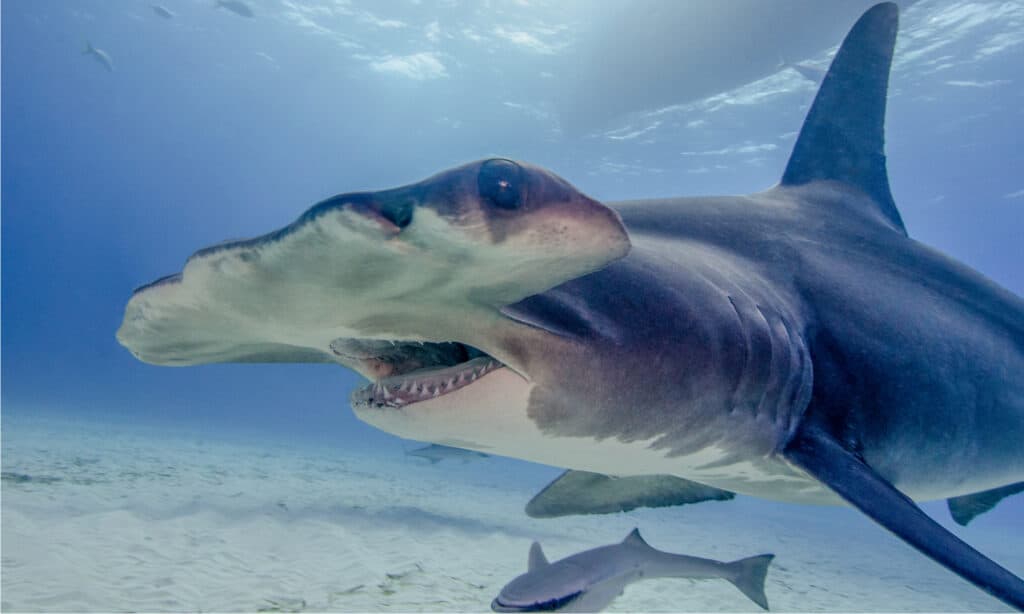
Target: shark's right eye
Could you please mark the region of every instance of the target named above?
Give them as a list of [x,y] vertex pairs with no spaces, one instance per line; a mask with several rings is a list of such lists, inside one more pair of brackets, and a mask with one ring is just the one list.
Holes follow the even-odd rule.
[[478,177],[478,190],[481,198],[500,208],[507,209],[515,209],[520,206],[522,199],[521,188],[522,184],[521,169],[519,165],[511,161],[503,159],[493,159],[485,162],[481,165]]

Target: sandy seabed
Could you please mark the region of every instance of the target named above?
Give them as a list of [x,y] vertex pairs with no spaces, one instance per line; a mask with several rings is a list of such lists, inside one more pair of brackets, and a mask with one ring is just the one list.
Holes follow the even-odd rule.
[[[4,417],[2,437],[2,610],[17,611],[485,611],[502,586],[524,570],[530,541],[539,539],[552,559],[620,540],[635,526],[658,549],[727,561],[770,551],[777,555],[768,575],[767,592],[773,611],[1007,611],[1006,607],[924,558],[852,510],[779,504],[740,496],[735,501],[603,516],[534,521],[523,513],[524,504],[546,481],[543,471],[494,457],[467,464],[447,461],[432,465],[403,455],[401,445],[367,454],[320,446],[302,447],[240,441],[112,423]],[[758,609],[727,582],[660,579],[632,584],[608,611],[753,611]],[[995,512],[957,533],[1018,574],[1024,573],[1024,521],[1019,519],[1020,502],[1010,501],[1018,515]],[[950,527],[941,505],[929,505],[926,509]]]

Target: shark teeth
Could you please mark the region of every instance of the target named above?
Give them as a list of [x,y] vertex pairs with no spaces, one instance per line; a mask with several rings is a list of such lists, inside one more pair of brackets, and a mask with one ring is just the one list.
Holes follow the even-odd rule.
[[479,357],[464,363],[442,369],[423,370],[402,375],[386,378],[358,389],[351,396],[352,407],[401,408],[410,404],[435,398],[455,391],[470,384],[503,365],[491,357]]

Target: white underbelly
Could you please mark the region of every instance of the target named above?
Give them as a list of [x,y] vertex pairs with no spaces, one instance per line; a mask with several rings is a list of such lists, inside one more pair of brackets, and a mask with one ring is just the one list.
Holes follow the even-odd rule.
[[402,408],[365,409],[357,412],[361,419],[385,431],[402,437],[486,452],[559,467],[617,476],[664,474],[673,475],[742,494],[804,503],[834,503],[837,499],[817,482],[790,467],[783,460],[742,460],[725,463],[730,451],[711,446],[689,455],[669,455],[667,447],[658,447],[656,439],[624,441],[615,438],[565,437],[543,432],[527,413],[532,385],[510,369],[502,368],[492,372],[475,384],[433,399]]

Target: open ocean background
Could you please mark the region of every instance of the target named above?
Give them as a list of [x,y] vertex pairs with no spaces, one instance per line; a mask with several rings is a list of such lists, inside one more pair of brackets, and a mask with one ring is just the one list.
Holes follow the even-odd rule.
[[[246,18],[204,0],[163,0],[173,18],[158,16],[149,3],[124,0],[8,0],[2,4],[2,442],[4,471],[57,478],[28,488],[9,479],[3,483],[3,609],[257,609],[263,600],[173,591],[188,581],[174,577],[165,602],[111,592],[54,598],[63,568],[37,557],[33,573],[48,579],[24,582],[24,555],[45,550],[45,525],[30,531],[10,518],[70,518],[128,510],[150,519],[195,513],[224,489],[198,476],[239,470],[232,449],[299,509],[339,522],[368,523],[373,515],[339,511],[327,478],[310,490],[286,467],[344,454],[351,474],[363,463],[405,500],[384,531],[445,527],[444,501],[430,498],[445,488],[449,505],[471,495],[482,516],[467,512],[449,529],[471,535],[512,534],[516,559],[500,561],[506,570],[522,567],[531,535],[573,535],[584,548],[647,523],[668,535],[675,519],[698,518],[711,525],[736,505],[730,531],[763,513],[779,531],[798,536],[801,523],[822,523],[820,550],[840,553],[866,525],[850,510],[801,507],[754,501],[577,520],[515,522],[523,503],[559,471],[505,459],[428,466],[403,454],[415,446],[358,422],[348,408],[348,395],[361,382],[352,372],[326,365],[220,365],[163,369],[138,362],[113,338],[132,288],[179,269],[191,252],[222,240],[262,234],[289,223],[311,205],[336,193],[402,186],[463,162],[498,155],[546,166],[598,200],[759,191],[778,181],[817,85],[781,62],[825,69],[837,45],[868,2],[580,0],[391,0],[247,0],[255,15]],[[887,116],[887,150],[892,190],[911,236],[975,268],[1019,296],[1024,289],[1024,1],[919,0],[903,6]],[[985,552],[1024,553],[1024,502],[1017,496],[958,533]],[[489,600],[474,594],[429,606],[414,598],[439,589],[413,583],[402,600],[309,601],[320,609],[486,609]],[[999,605],[936,567],[934,588],[918,607],[1000,609]],[[212,506],[228,516],[278,510],[276,494]],[[789,608],[857,609],[853,600],[785,601],[783,587],[768,587]],[[412,476],[421,483],[422,513],[397,480]],[[866,609],[915,609],[876,593]],[[182,461],[213,445],[234,446],[192,466]],[[126,467],[148,457],[173,477]],[[83,51],[87,42],[110,55],[113,71]],[[510,578],[496,572],[479,589],[481,596]],[[935,566],[904,547],[906,565]],[[93,483],[103,484],[105,495],[81,502]],[[948,525],[944,503],[925,507]],[[303,548],[281,556],[302,568]],[[753,530],[743,551],[764,548]],[[685,545],[662,540],[658,547],[686,553]],[[385,492],[368,504],[387,509]],[[183,561],[164,561],[168,569],[185,569]],[[329,552],[314,566],[330,569]],[[634,607],[663,608],[653,599]],[[267,449],[279,463],[254,453]]]

